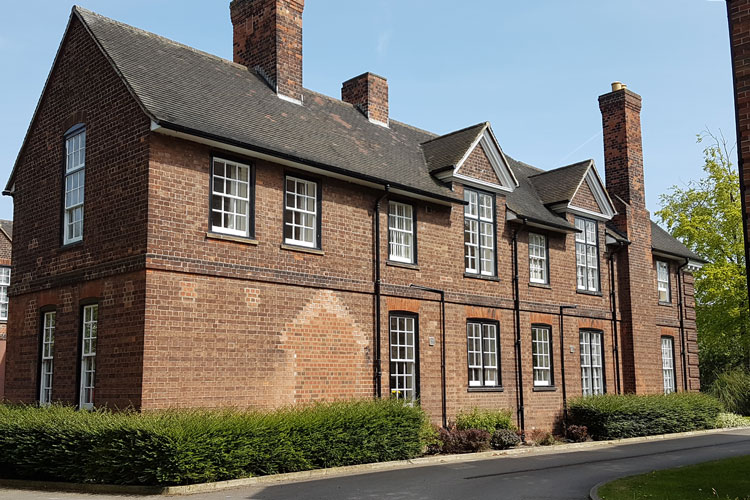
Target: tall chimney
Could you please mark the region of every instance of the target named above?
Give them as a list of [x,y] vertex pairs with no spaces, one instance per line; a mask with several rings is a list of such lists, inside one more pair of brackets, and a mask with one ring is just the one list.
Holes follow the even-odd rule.
[[257,71],[265,78],[281,98],[300,103],[302,99],[302,17],[304,6],[304,0],[233,0],[230,5],[231,20],[234,28],[234,61]]
[[602,115],[603,127],[606,187],[610,194],[617,196],[634,208],[645,209],[645,195],[640,114],[642,101],[641,96],[627,89],[626,85],[615,81],[612,85],[612,92],[599,96],[599,104]]
[[342,100],[355,106],[372,122],[384,126],[388,126],[389,120],[389,107],[388,86],[386,78],[368,72],[353,78],[343,83],[341,92]]

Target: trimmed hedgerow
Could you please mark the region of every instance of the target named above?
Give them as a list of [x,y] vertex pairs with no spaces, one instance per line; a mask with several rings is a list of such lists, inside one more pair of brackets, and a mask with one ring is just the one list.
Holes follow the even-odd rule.
[[487,431],[490,435],[498,429],[503,429],[516,430],[512,420],[512,411],[504,409],[496,410],[475,408],[467,412],[463,411],[458,413],[455,424],[457,429],[462,430],[477,429]]
[[716,399],[708,395],[696,393],[678,393],[667,395],[605,395],[584,397],[571,400],[569,406],[570,420],[572,424],[586,426],[591,437],[597,440],[614,439],[679,432],[702,429],[714,428],[719,414],[723,409],[721,403]]
[[378,400],[332,403],[268,412],[189,410],[172,410],[140,414],[136,413],[100,411],[88,412],[60,406],[41,408],[0,405],[0,474],[7,478],[28,478],[86,483],[150,485],[178,485],[337,466],[412,458],[421,455],[431,432],[427,417],[420,407],[406,405],[395,400]]

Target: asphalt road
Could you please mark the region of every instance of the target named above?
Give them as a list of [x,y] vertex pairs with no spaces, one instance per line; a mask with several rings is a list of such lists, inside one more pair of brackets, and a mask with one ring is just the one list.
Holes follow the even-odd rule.
[[[306,499],[376,499],[441,500],[445,499],[582,500],[587,499],[590,488],[597,483],[624,476],[729,457],[750,455],[750,429],[669,440],[661,440],[589,450],[531,456],[511,456],[479,461],[403,469],[301,482],[240,488],[205,494],[189,495],[185,500]],[[35,499],[51,500],[86,499],[122,499],[135,497],[40,492],[0,489],[0,499],[26,500]],[[167,497],[138,497],[147,500]]]

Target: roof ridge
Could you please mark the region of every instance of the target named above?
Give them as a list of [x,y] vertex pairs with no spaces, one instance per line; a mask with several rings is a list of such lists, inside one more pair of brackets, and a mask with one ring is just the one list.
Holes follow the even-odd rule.
[[578,162],[563,166],[553,169],[540,172],[539,174],[535,174],[528,177],[535,177],[541,175],[555,172],[581,165],[585,163],[590,163],[594,161],[591,159],[587,159]]
[[480,123],[463,128],[446,134],[440,135],[420,144],[423,145],[436,140],[445,138],[472,129],[472,128],[488,126],[489,122],[485,121]]
[[73,11],[80,14],[90,15],[134,32],[140,33],[144,35],[159,39],[172,45],[189,50],[200,55],[214,59],[242,69],[250,69],[243,65],[230,60],[190,46],[155,33],[119,21],[82,7],[78,5],[73,5]]

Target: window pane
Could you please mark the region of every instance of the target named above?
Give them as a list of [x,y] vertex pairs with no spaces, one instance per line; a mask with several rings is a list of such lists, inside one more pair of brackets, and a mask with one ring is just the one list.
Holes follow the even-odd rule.
[[242,236],[249,236],[249,212],[250,208],[249,197],[250,192],[249,177],[249,166],[234,162],[215,158],[213,167],[212,192],[211,208],[212,212],[211,219],[213,231]]
[[413,317],[390,316],[390,350],[391,354],[390,371],[391,396],[413,402],[416,398],[416,368],[415,321]]
[[316,246],[317,214],[317,186],[315,182],[307,181],[291,177],[287,177],[286,185],[287,187],[285,207],[285,242],[303,246],[312,247]]
[[389,259],[402,262],[413,263],[413,206],[395,202],[389,202]]

